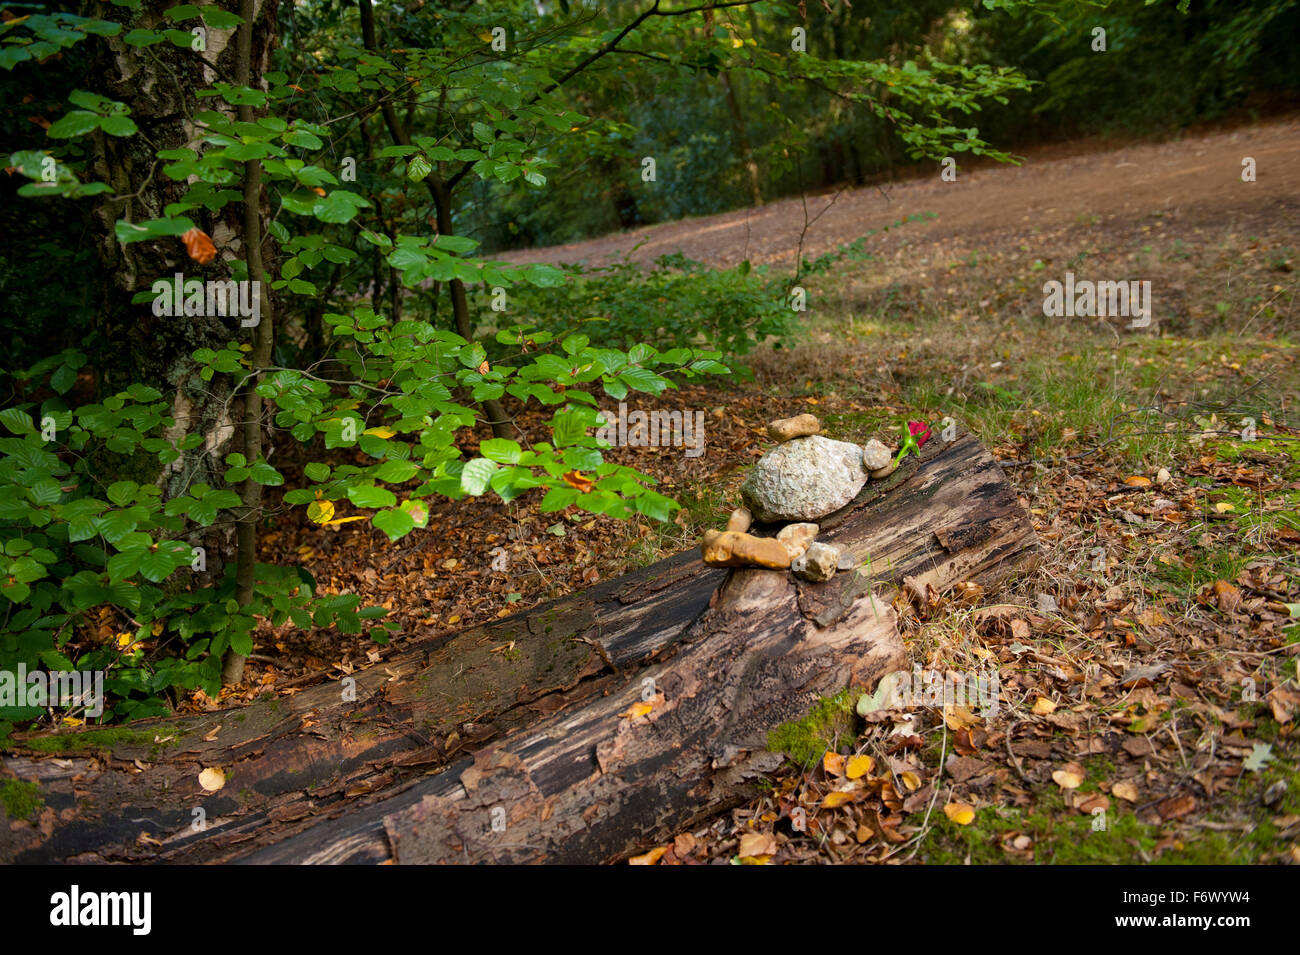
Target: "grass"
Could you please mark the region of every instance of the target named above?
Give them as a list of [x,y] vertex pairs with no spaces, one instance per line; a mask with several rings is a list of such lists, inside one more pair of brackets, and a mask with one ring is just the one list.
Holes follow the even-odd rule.
[[[1044,529],[1043,568],[984,600],[1032,606],[1036,592],[1087,593],[1110,607],[1059,615],[1027,642],[1082,672],[1082,661],[1102,659],[1121,669],[1151,656],[1174,658],[1204,679],[1223,664],[1224,707],[1249,723],[1233,727],[1161,686],[1088,698],[1073,695],[1073,683],[1019,686],[990,732],[1037,720],[1029,711],[1040,693],[1087,715],[1087,730],[1047,733],[1054,745],[1093,733],[1157,737],[1167,749],[1153,765],[1120,752],[1088,757],[1082,793],[1102,792],[1106,783],[1140,776],[1145,803],[1136,807],[1111,794],[1105,819],[1071,809],[1054,782],[1030,782],[1019,795],[969,796],[979,810],[970,826],[956,825],[939,808],[963,791],[946,777],[915,859],[933,863],[1224,864],[1286,859],[1295,834],[1274,820],[1300,815],[1292,725],[1278,725],[1266,704],[1240,700],[1240,677],[1249,671],[1267,688],[1294,679],[1296,660],[1270,652],[1272,636],[1255,634],[1248,616],[1229,623],[1205,592],[1216,580],[1234,582],[1252,573],[1300,575],[1300,563],[1278,549],[1277,532],[1300,529],[1300,445],[1273,425],[1299,426],[1300,358],[1293,316],[1297,288],[1290,247],[1252,258],[1256,236],[1187,241],[1146,231],[1099,248],[1020,251],[950,249],[925,257],[910,248],[892,271],[882,259],[867,272],[838,274],[815,296],[821,307],[805,331],[807,342],[774,356],[754,355],[755,377],[768,394],[822,399],[818,413],[831,437],[860,442],[893,429],[903,412],[937,423],[949,415],[1003,459],[1034,459],[1040,467],[1013,473],[1017,489]],[[1135,335],[1095,320],[1045,321],[1038,288],[1067,267],[1127,275],[1134,262],[1159,290],[1184,293],[1155,299],[1158,328]],[[988,643],[976,638],[975,610],[949,603],[906,634],[909,655],[926,667],[976,672],[1009,636]],[[1208,796],[1189,776],[1191,760],[1213,752],[1204,739],[1234,735],[1272,745],[1278,761]],[[827,748],[856,741],[835,719],[848,713],[843,693],[772,734],[768,745],[811,767]],[[1187,519],[1182,524],[1115,521],[1113,510],[1149,504],[1163,493],[1178,499]],[[1163,466],[1174,472],[1174,485],[1122,499],[1105,491],[1129,475],[1153,476]],[[943,735],[932,712],[914,765],[936,774]],[[1173,793],[1196,793],[1196,810],[1162,822],[1152,807]],[[1239,431],[1252,418],[1261,434],[1250,442],[1231,435],[1200,440],[1202,422],[1213,414],[1216,429]],[[1002,658],[1004,688],[1043,670]],[[1265,486],[1231,483],[1235,465],[1268,476]],[[1111,561],[1105,571],[1090,571],[1088,552],[1104,543]],[[975,753],[981,759],[1005,767],[1000,743]],[[1145,609],[1160,610],[1165,624],[1134,624]],[[1259,797],[1279,781],[1288,787],[1270,807]],[[1280,631],[1285,642],[1300,642],[1299,622]],[[924,811],[906,815],[904,831],[921,827]],[[1241,761],[1218,750],[1217,769]],[[1072,495],[1085,508],[1077,514],[1062,506]],[[1013,849],[1018,836],[1028,837],[1032,853]],[[857,746],[879,744],[868,726]],[[1078,475],[1078,489],[1062,489],[1065,478]],[[1124,643],[1130,630],[1147,643]]]

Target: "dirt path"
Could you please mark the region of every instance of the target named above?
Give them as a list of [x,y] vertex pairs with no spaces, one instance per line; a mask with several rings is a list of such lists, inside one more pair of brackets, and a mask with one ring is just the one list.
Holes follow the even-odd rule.
[[[1029,151],[1022,166],[988,166],[959,173],[958,182],[944,182],[935,174],[878,188],[868,187],[808,197],[782,200],[761,208],[673,222],[577,243],[512,253],[501,257],[518,263],[585,261],[592,265],[615,259],[644,242],[631,258],[644,263],[676,251],[716,266],[732,266],[748,258],[755,264],[792,264],[806,219],[811,221],[804,242],[805,255],[816,255],[917,212],[935,212],[937,220],[907,226],[909,239],[919,243],[959,240],[975,245],[981,236],[1034,226],[1049,232],[1085,221],[1128,226],[1136,219],[1158,211],[1191,221],[1221,219],[1244,229],[1259,216],[1275,223],[1289,216],[1300,234],[1300,116],[1294,115],[1259,124],[1209,132],[1161,143],[1131,143],[1112,148],[1046,147]],[[1247,155],[1257,160],[1256,183],[1241,182],[1242,162]],[[889,235],[869,240],[867,248],[893,241]]]

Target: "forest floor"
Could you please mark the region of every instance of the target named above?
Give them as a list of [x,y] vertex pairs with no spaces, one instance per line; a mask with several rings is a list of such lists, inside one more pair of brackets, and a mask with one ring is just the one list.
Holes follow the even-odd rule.
[[[904,621],[912,662],[928,671],[975,676],[997,670],[1002,692],[997,712],[931,704],[852,715],[855,698],[841,697],[780,737],[792,760],[761,798],[648,851],[638,862],[1300,862],[1300,798],[1297,663],[1300,646],[1300,373],[1296,305],[1300,207],[1300,117],[1152,143],[1089,144],[1030,152],[1023,167],[977,167],[950,184],[934,177],[801,199],[508,257],[515,261],[602,262],[629,252],[639,262],[676,250],[720,267],[746,260],[789,270],[799,245],[811,257],[919,212],[938,217],[871,236],[863,258],[809,280],[808,320],[793,348],[752,352],[749,381],[686,387],[636,407],[707,411],[707,452],[692,459],[676,448],[618,448],[609,456],[654,475],[684,507],[668,525],[538,514],[535,503],[465,502],[433,507],[428,533],[392,544],[357,524],[325,529],[289,517],[262,541],[269,555],[295,551],[328,592],[351,592],[388,607],[407,635],[452,629],[507,615],[697,544],[702,529],[723,524],[746,468],[763,450],[766,421],[805,410],[820,415],[831,438],[895,441],[900,421],[949,418],[975,432],[1003,464],[1042,538],[1042,565],[996,592],[952,595]],[[300,685],[305,673],[363,667],[390,652],[359,637],[303,638],[263,632],[244,692]],[[1137,332],[1099,319],[1045,319],[1042,284],[1069,271],[1081,278],[1151,281],[1153,326]],[[1255,158],[1258,182],[1241,182],[1242,158]]]

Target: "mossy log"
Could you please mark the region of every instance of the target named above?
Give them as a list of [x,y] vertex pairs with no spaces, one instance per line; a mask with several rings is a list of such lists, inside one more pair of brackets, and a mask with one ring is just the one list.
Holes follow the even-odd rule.
[[[821,539],[844,545],[862,560],[861,568],[816,585],[778,571],[708,568],[690,551],[559,601],[479,627],[428,638],[355,675],[355,699],[334,681],[288,696],[268,696],[244,708],[132,724],[127,728],[29,737],[11,741],[2,773],[39,786],[39,807],[0,833],[0,858],[7,862],[244,862],[601,861],[619,858],[748,796],[758,778],[780,760],[765,747],[768,732],[805,711],[818,697],[908,666],[890,603],[898,587],[921,593],[970,579],[990,586],[1024,563],[1037,544],[1030,524],[995,461],[968,435],[949,444],[932,441],[887,480],[868,484],[854,502],[822,521]],[[198,785],[204,767],[221,768],[227,783],[211,794]]]

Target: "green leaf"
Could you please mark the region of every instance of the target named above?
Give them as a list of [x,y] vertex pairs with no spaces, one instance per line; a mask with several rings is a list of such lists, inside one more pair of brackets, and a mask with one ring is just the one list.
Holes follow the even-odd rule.
[[126,506],[134,499],[138,486],[134,481],[124,480],[113,483],[106,491],[106,495],[111,502],[119,506]]
[[50,126],[46,134],[52,138],[71,138],[84,135],[100,127],[102,119],[97,114],[81,110],[76,110],[66,114]]
[[517,464],[523,451],[518,443],[509,439],[493,438],[482,441],[480,445],[480,453],[486,458],[501,464]]
[[373,525],[386,533],[391,541],[396,541],[414,529],[416,525],[411,515],[402,509],[391,509],[377,512],[372,518]]
[[166,236],[179,236],[196,227],[191,220],[183,216],[174,218],[149,220],[143,223],[132,223],[125,220],[118,220],[115,225],[115,233],[119,242],[125,244],[156,239]]
[[260,461],[253,464],[249,470],[251,478],[257,483],[264,486],[279,486],[284,484],[284,478],[275,468],[265,461]]
[[461,475],[461,488],[467,493],[474,496],[482,495],[487,489],[493,475],[496,471],[498,466],[495,462],[482,458],[475,458],[465,465]]
[[130,117],[120,114],[115,114],[103,118],[100,122],[100,128],[105,132],[113,136],[122,137],[134,135],[138,130],[136,125]]
[[419,470],[419,466],[412,461],[389,460],[380,465],[374,473],[375,478],[390,483],[402,483],[411,479]]
[[347,495],[352,502],[359,507],[373,508],[392,507],[397,501],[395,494],[390,490],[371,485],[362,485],[348,488]]
[[370,205],[369,201],[354,193],[341,189],[335,189],[325,197],[318,200],[313,206],[312,213],[323,222],[340,224],[348,222],[356,216],[359,210]]
[[407,176],[411,181],[418,182],[426,178],[432,171],[433,167],[431,162],[422,155],[415,155],[409,160],[407,168]]

